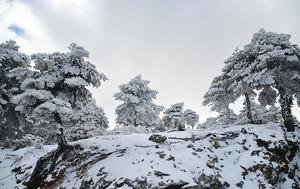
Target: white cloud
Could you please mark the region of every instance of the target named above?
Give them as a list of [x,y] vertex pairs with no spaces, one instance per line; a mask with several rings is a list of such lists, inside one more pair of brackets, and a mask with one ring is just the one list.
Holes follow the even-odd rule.
[[[203,0],[205,1],[157,0],[146,1],[136,0],[34,0],[19,0],[17,1],[0,1],[0,40],[4,41],[11,38],[17,41],[22,51],[27,53],[40,52],[66,51],[69,44],[75,42],[85,47],[90,53],[92,63],[96,64],[98,70],[105,73],[109,78],[99,90],[93,89],[93,93],[99,105],[103,106],[111,122],[114,122],[114,109],[118,103],[113,99],[113,95],[118,89],[119,84],[127,82],[133,77],[141,73],[144,79],[151,80],[151,87],[159,91],[157,102],[165,106],[181,101],[185,102],[185,107],[196,110],[200,115],[201,122],[211,115],[208,107],[202,107],[202,97],[214,76],[220,72],[223,62],[233,51],[238,46],[242,46],[250,41],[252,33],[263,27],[270,31],[290,33],[294,42],[300,44],[299,8],[300,0],[283,1],[279,0],[255,0],[241,1],[235,0],[219,1]],[[15,24],[23,28],[27,34],[27,38],[22,38],[7,30],[9,24]]]

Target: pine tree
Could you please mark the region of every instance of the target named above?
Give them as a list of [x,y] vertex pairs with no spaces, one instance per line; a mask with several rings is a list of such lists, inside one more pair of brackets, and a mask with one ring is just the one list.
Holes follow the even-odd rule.
[[[300,92],[299,88],[300,84],[300,61],[300,51],[298,46],[289,41],[291,35],[283,34],[279,34],[271,32],[266,32],[262,28],[260,31],[254,34],[250,43],[245,46],[242,50],[236,50],[234,54],[228,59],[225,62],[225,66],[220,77],[223,79],[224,86],[227,96],[231,97],[230,101],[233,102],[239,97],[243,95],[245,98],[246,114],[248,119],[253,123],[254,121],[251,104],[254,103],[250,101],[256,95],[255,91],[263,88],[262,93],[268,92],[273,93],[273,98],[275,98],[274,91],[266,91],[267,89],[274,88],[279,92],[279,102],[281,106],[282,116],[286,127],[288,131],[293,131],[295,124],[291,113],[291,109],[293,102],[293,96],[297,96]],[[219,98],[212,99],[213,104],[218,105]],[[259,98],[263,98],[264,94]],[[225,102],[225,100],[220,100]]]
[[165,128],[170,129],[176,129],[180,131],[184,130],[185,123],[185,119],[184,115],[183,110],[184,103],[178,103],[171,105],[171,107],[167,109],[163,112],[164,115],[162,119],[163,124]]
[[[99,87],[103,81],[107,80],[106,76],[96,70],[94,65],[87,61],[89,54],[83,47],[78,46],[72,43],[69,47],[70,52],[64,53],[41,54],[41,53],[32,55],[31,58],[35,63],[34,67],[36,71],[32,71],[31,77],[27,77],[22,81],[21,88],[23,92],[13,98],[14,103],[17,105],[15,109],[25,116],[27,120],[28,120],[39,126],[36,132],[41,134],[43,129],[47,134],[48,143],[51,137],[48,134],[50,134],[56,129],[62,127],[68,129],[80,121],[81,117],[77,116],[83,107],[90,103],[95,103],[92,99],[92,94],[87,88],[87,86]],[[22,70],[18,69],[14,75]]]
[[187,108],[184,112],[184,116],[186,124],[191,126],[193,129],[194,127],[198,122],[199,120],[199,116],[195,111],[188,109]]
[[108,121],[102,108],[97,106],[95,100],[92,100],[86,104],[78,111],[77,111],[75,116],[77,121],[77,122],[74,127],[71,127],[71,128],[67,130],[67,138],[69,141],[73,141],[81,139],[85,139],[96,135],[100,135],[103,133],[104,129],[108,128]]
[[252,53],[255,58],[253,61],[252,75],[263,75],[260,73],[264,72],[264,77],[259,79],[258,84],[262,86],[270,86],[276,88],[279,94],[279,103],[281,107],[282,116],[285,125],[288,131],[294,131],[295,123],[291,112],[291,108],[293,104],[293,96],[300,93],[299,86],[300,88],[300,50],[298,46],[290,42],[290,35],[270,32],[267,32],[263,29],[258,32],[254,34],[251,42],[248,46]]
[[132,125],[135,126],[148,126],[146,127],[158,125],[160,122],[159,114],[163,109],[163,107],[153,103],[153,99],[156,99],[157,91],[150,89],[148,85],[150,82],[146,80],[142,80],[140,75],[128,81],[130,82],[119,86],[120,92],[116,93],[114,96],[116,100],[124,101],[116,109],[116,116],[117,114],[116,123],[126,126]]
[[206,129],[211,127],[215,127],[220,125],[218,122],[216,117],[211,117],[207,118],[203,123],[197,125],[197,129]]
[[20,93],[19,89],[20,83],[14,78],[9,77],[10,71],[14,69],[19,67],[25,69],[29,66],[29,57],[26,55],[18,51],[19,47],[17,46],[15,41],[10,40],[4,43],[0,44],[0,141],[7,137],[12,140],[16,137],[15,134],[19,135],[23,132],[23,128],[19,123],[19,119],[21,119],[20,115],[15,110],[15,105],[11,101],[13,96]]
[[251,105],[253,104],[253,100],[256,95],[254,88],[255,82],[255,78],[250,77],[251,65],[253,58],[247,49],[240,50],[236,49],[232,56],[228,58],[225,62],[225,66],[223,70],[224,79],[227,84],[225,89],[230,93],[227,95],[232,96],[232,102],[243,95],[245,99],[244,104],[245,108],[245,112],[247,116],[248,121],[251,123],[255,123],[255,120],[253,116],[252,109]]
[[228,79],[224,76],[226,75],[221,75],[214,78],[207,92],[205,93],[203,102],[203,106],[207,106],[205,105],[211,106],[211,110],[219,113],[219,116],[215,119],[218,120],[218,124],[230,124],[234,122],[236,116],[233,112],[229,107],[229,104],[234,102],[237,98],[232,89],[229,89],[228,84],[229,84]]

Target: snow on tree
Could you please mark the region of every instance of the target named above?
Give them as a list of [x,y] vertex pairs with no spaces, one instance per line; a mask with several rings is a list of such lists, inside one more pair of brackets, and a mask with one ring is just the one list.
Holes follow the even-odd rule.
[[282,115],[287,131],[294,131],[295,124],[293,118],[291,111],[291,108],[293,104],[293,96],[300,93],[300,50],[298,46],[290,42],[290,35],[270,32],[267,32],[263,29],[258,32],[254,34],[251,43],[247,47],[254,57],[252,73],[253,77],[257,77],[257,85],[264,86],[270,86],[276,88],[279,94],[279,103],[281,107]]
[[[275,98],[274,91],[267,91],[264,88],[270,87],[274,88],[278,91],[280,100],[279,100],[285,125],[288,131],[293,131],[295,126],[291,112],[293,97],[300,93],[299,87],[300,85],[300,51],[298,46],[289,41],[291,35],[268,32],[261,30],[254,34],[250,43],[245,46],[242,50],[236,50],[234,54],[228,59],[225,62],[225,66],[222,71],[223,78],[225,85],[225,91],[229,92],[228,96],[232,97],[233,102],[240,96],[245,96],[246,115],[250,122],[254,122],[251,105],[251,101],[256,95],[255,90],[263,89],[261,93],[270,92]],[[264,94],[259,98],[263,98]]]
[[[40,129],[45,130],[51,133],[59,127],[65,127],[65,129],[72,127],[84,119],[88,119],[99,123],[99,113],[105,123],[107,120],[103,112],[99,111],[96,107],[95,101],[92,100],[92,94],[87,88],[88,86],[99,87],[103,81],[108,80],[104,74],[98,72],[93,64],[86,60],[89,56],[89,53],[82,47],[73,44],[69,45],[69,52],[65,53],[56,52],[51,54],[41,53],[32,55],[31,58],[34,62],[34,67],[35,71],[32,71],[31,77],[26,77],[22,81],[21,88],[24,92],[14,97],[14,103],[17,105],[16,110],[25,115],[26,119],[37,125],[37,132],[41,134]],[[86,106],[96,108],[94,114],[88,114],[89,118],[83,118],[85,114],[82,112],[82,108]],[[15,77],[17,73],[23,72],[22,68],[12,71],[11,75]],[[94,102],[94,106],[90,105]],[[98,126],[105,126],[102,124]]]
[[238,117],[237,116],[233,111],[232,109],[229,109],[225,112],[223,112],[219,113],[219,114],[216,118],[218,124],[222,125],[226,125],[233,124],[237,121]]
[[[260,104],[258,104],[254,102],[251,107],[252,108],[251,111],[252,111],[254,120],[256,120],[257,123],[268,123],[272,122],[276,123],[284,121],[282,119],[282,117],[281,112],[279,107],[275,106],[275,105],[267,107]],[[235,124],[242,124],[247,123],[247,117],[245,109],[243,109],[238,116],[238,118]]]
[[171,105],[171,107],[167,109],[163,112],[164,115],[162,119],[163,124],[165,128],[170,129],[177,129],[180,131],[184,130],[185,123],[185,119],[184,115],[183,110],[184,103],[178,103]]
[[186,109],[184,112],[184,117],[186,124],[191,126],[193,129],[194,127],[198,122],[199,120],[199,115],[194,111],[189,109]]
[[256,95],[253,87],[256,83],[256,78],[250,76],[251,68],[251,64],[253,58],[247,48],[242,50],[236,49],[232,56],[228,58],[225,62],[225,66],[222,71],[223,71],[223,75],[224,81],[227,85],[226,86],[226,91],[229,92],[227,95],[231,96],[231,102],[233,102],[242,95],[245,99],[244,104],[246,112],[247,118],[250,123],[254,123],[255,121],[253,116],[251,104],[253,104],[253,100]]
[[205,105],[211,106],[211,110],[219,113],[219,116],[215,119],[218,120],[218,124],[230,124],[234,122],[236,117],[236,116],[233,111],[229,108],[229,104],[234,102],[237,98],[233,92],[233,90],[230,90],[228,86],[225,75],[221,75],[214,78],[207,92],[205,93],[203,102],[203,106],[207,106]]
[[211,127],[215,127],[220,125],[218,122],[216,117],[210,117],[206,119],[205,122],[201,123],[197,125],[197,129],[206,129]]
[[43,148],[43,144],[44,140],[43,138],[35,135],[29,134],[25,134],[25,135],[21,137],[21,138],[14,141],[14,150],[19,150],[17,149],[24,148],[30,146],[35,146],[37,148]]
[[300,94],[296,94],[295,97],[297,99],[297,103],[300,108]]
[[203,105],[206,106],[206,105],[211,106],[211,110],[219,113],[222,112],[227,111],[230,103],[232,102],[231,99],[228,94],[232,93],[228,91],[226,91],[227,89],[225,85],[224,79],[224,75],[221,75],[214,78],[208,90],[205,94],[204,96]]
[[270,106],[269,108],[265,108],[263,109],[262,107],[262,110],[264,110],[261,115],[262,115],[262,120],[264,120],[266,122],[272,122],[276,123],[283,122],[282,114],[281,113],[281,109],[279,107],[275,106]]
[[18,134],[22,132],[22,128],[18,122],[20,115],[15,110],[15,105],[11,101],[13,96],[19,93],[19,87],[20,83],[14,78],[9,78],[9,72],[14,69],[19,67],[25,69],[29,66],[29,57],[26,55],[18,51],[19,47],[17,46],[15,41],[10,40],[0,44],[0,134],[0,140],[7,137],[14,138],[16,133]]
[[130,80],[128,84],[123,84],[119,86],[120,92],[117,92],[114,96],[116,100],[124,101],[116,109],[116,116],[117,114],[116,122],[121,125],[127,126],[131,125],[136,126],[157,126],[160,122],[159,114],[164,108],[160,106],[153,103],[153,99],[156,99],[157,91],[150,89],[148,85],[150,82],[146,80],[142,80],[140,75]]
[[269,86],[265,86],[267,87],[264,87],[262,91],[259,93],[259,97],[258,100],[262,106],[268,106],[266,105],[274,106],[275,102],[276,104],[277,92]]
[[77,110],[76,120],[78,120],[75,126],[67,130],[67,138],[71,141],[73,141],[81,139],[85,139],[96,135],[100,135],[102,134],[104,129],[108,128],[108,121],[102,108],[97,106],[95,100],[92,100],[89,102],[78,111]]

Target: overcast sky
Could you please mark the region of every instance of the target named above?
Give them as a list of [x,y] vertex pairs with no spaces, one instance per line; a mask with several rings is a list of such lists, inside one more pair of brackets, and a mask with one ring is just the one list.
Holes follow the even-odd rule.
[[[115,101],[112,95],[118,91],[118,85],[127,82],[140,73],[144,79],[151,81],[150,87],[159,91],[156,103],[168,107],[173,103],[184,102],[186,107],[199,112],[201,122],[213,114],[209,111],[209,107],[202,107],[202,98],[210,83],[215,76],[220,73],[224,60],[229,57],[237,46],[241,47],[249,42],[253,33],[264,27],[268,31],[287,33],[292,35],[291,41],[300,45],[300,0],[147,0],[0,0],[0,43],[12,38],[17,41],[21,51],[29,54],[39,52],[67,51],[67,46],[73,42],[85,47],[90,53],[90,61],[97,66],[98,71],[103,72],[110,79],[98,89],[93,89],[93,93],[99,105],[103,107],[113,127],[115,118],[114,111],[119,102]],[[300,115],[300,111],[296,109],[294,113]]]

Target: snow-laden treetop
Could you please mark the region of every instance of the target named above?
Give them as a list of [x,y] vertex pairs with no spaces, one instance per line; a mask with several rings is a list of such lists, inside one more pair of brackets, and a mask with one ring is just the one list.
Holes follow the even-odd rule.
[[141,75],[138,75],[138,76],[130,80],[129,83],[125,84],[123,84],[119,86],[120,92],[117,93],[113,96],[117,99],[115,100],[120,100],[125,102],[138,104],[139,103],[142,101],[146,101],[150,102],[154,99],[156,99],[156,96],[158,92],[155,90],[150,89],[147,85],[151,82],[150,81],[141,79]]
[[65,83],[71,87],[92,85],[94,87],[99,87],[101,84],[101,82],[107,80],[107,77],[102,73],[98,72],[93,64],[85,59],[89,57],[89,53],[82,47],[73,43],[68,47],[70,51],[66,53],[57,52],[50,54],[41,53],[35,54],[31,56],[35,63],[34,68],[42,72],[46,72],[42,78],[39,78],[40,80],[43,79],[49,87],[53,87],[54,83],[64,80],[64,84]]

